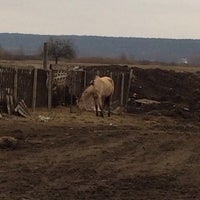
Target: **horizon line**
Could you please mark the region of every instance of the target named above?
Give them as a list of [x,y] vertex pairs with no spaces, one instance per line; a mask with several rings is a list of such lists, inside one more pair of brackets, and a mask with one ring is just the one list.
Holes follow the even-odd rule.
[[81,35],[77,34],[47,34],[31,33],[15,32],[0,32],[0,34],[13,34],[26,35],[30,35],[47,36],[54,36],[58,37],[63,36],[69,36],[86,37],[96,37],[113,38],[125,38],[129,39],[133,38],[144,39],[158,39],[175,40],[200,40],[200,39],[188,38],[176,38],[160,37],[153,37],[137,36],[115,36],[99,35],[85,34]]

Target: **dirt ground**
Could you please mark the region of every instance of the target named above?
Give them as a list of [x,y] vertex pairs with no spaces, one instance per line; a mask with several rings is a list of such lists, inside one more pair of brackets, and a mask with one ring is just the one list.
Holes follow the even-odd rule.
[[[43,110],[38,110],[28,119],[14,116],[10,117],[4,115],[0,120],[0,136],[11,136],[17,139],[17,145],[13,148],[8,145],[0,148],[0,200],[50,200],[83,199],[111,199],[158,200],[162,199],[167,200],[199,199],[200,195],[200,125],[199,121],[163,116],[157,116],[144,113],[130,115],[126,114],[118,115],[112,115],[110,118],[106,117],[104,119],[95,117],[93,113],[84,113],[80,116],[69,112],[68,108],[57,108],[50,112]],[[41,116],[50,118],[42,118]]]

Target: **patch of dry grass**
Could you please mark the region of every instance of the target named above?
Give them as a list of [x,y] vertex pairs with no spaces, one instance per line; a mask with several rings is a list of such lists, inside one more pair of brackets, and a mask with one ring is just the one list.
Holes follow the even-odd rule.
[[[33,113],[32,114],[30,119],[33,123],[37,122],[42,123],[49,123],[47,124],[58,126],[63,124],[75,126],[108,126],[129,126],[134,128],[132,129],[139,129],[143,128],[147,129],[153,126],[158,126],[159,124],[164,122],[168,124],[169,123],[175,123],[172,119],[167,117],[161,116],[154,116],[143,114],[131,114],[123,113],[119,115],[112,114],[111,117],[107,117],[107,115],[103,118],[95,116],[95,112],[85,112],[80,115],[78,115],[75,113],[70,113],[70,109],[65,107],[57,107],[59,108],[55,108],[50,111],[48,111],[48,109],[41,108],[43,109],[38,109]],[[42,121],[41,121],[39,116],[50,118],[46,121],[48,122]]]

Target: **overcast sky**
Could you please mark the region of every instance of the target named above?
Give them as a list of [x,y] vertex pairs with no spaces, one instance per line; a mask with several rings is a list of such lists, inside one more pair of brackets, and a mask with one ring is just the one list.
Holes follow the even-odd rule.
[[108,36],[137,37],[160,38],[179,38],[200,39],[200,0],[0,0],[0,17],[1,21],[0,26],[0,32],[44,34],[67,35],[89,35]]

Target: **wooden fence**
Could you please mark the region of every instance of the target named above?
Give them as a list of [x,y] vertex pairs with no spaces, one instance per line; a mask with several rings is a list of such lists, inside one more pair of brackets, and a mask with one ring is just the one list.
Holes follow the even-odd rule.
[[0,104],[6,105],[6,96],[9,94],[13,96],[14,104],[18,104],[16,103],[22,99],[23,99],[28,107],[32,107],[34,109],[39,106],[43,106],[47,105],[47,97],[48,91],[46,86],[47,72],[47,71],[40,69],[26,69],[2,67],[0,67]]
[[52,106],[52,90],[55,85],[67,87],[69,90],[69,95],[74,96],[80,97],[80,96],[84,89],[88,86],[90,81],[97,75],[103,76],[106,75],[112,77],[115,83],[115,90],[114,95],[112,100],[114,106],[123,106],[127,104],[128,99],[131,80],[131,75],[132,71],[128,68],[122,68],[122,70],[118,70],[114,67],[111,68],[108,66],[103,68],[89,67],[83,67],[77,70],[58,69],[54,68],[50,70],[38,69],[31,68],[31,69],[10,68],[6,67],[0,67],[0,104],[4,105],[6,101],[6,96],[9,92],[13,97],[15,104],[22,99],[23,99],[27,106],[32,108],[34,111],[36,107],[47,107],[50,109]]

